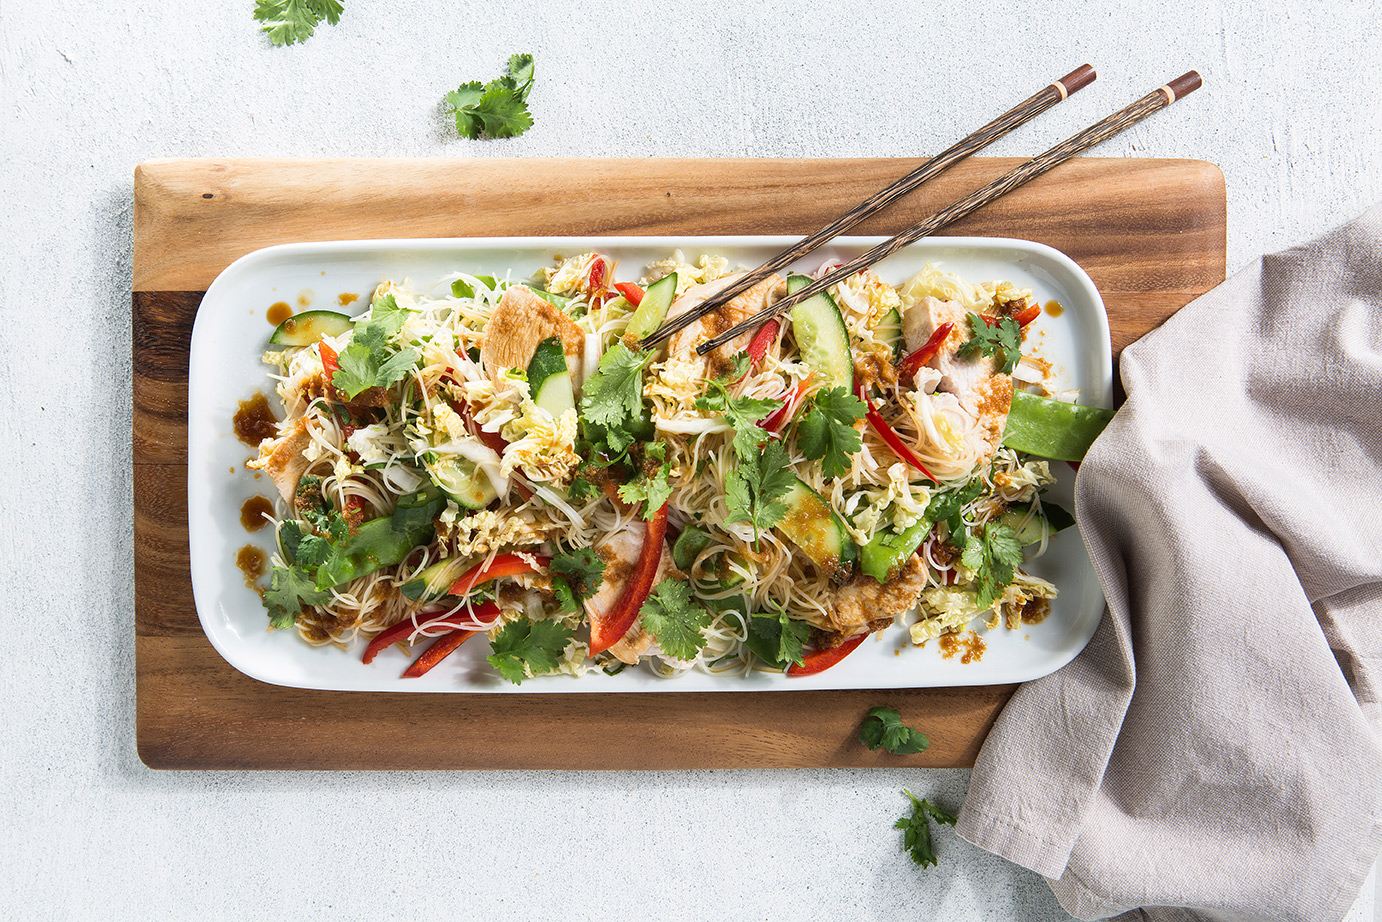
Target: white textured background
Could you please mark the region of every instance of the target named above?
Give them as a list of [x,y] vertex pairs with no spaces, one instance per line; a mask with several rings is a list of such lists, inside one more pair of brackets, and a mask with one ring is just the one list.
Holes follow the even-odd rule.
[[[940,832],[941,867],[922,872],[906,861],[891,822],[904,811],[903,787],[957,806],[969,777],[963,770],[626,773],[153,773],[134,753],[130,319],[131,175],[137,161],[158,156],[909,156],[934,152],[1078,63],[1094,63],[1101,79],[1076,98],[992,148],[990,154],[1031,155],[1192,66],[1204,73],[1206,88],[1099,149],[1099,155],[1198,157],[1220,164],[1228,180],[1230,271],[1262,253],[1310,239],[1382,200],[1382,38],[1373,4],[1331,2],[1158,4],[766,3],[740,8],[702,3],[347,1],[344,19],[299,47],[272,49],[251,20],[252,0],[0,3],[0,424],[9,463],[0,480],[0,708],[0,919],[635,918],[828,918],[1067,919],[1039,879]],[[457,138],[442,112],[441,95],[464,80],[493,78],[514,51],[535,53],[534,128],[520,139],[474,143]]]

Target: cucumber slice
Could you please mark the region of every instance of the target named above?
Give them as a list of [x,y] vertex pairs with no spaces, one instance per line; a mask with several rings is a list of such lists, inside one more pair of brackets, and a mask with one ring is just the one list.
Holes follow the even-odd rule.
[[433,564],[423,570],[413,579],[400,586],[400,591],[405,598],[416,601],[429,602],[448,594],[449,587],[465,570],[470,562],[470,558],[449,558]]
[[[791,311],[793,330],[802,362],[812,369],[815,382],[823,389],[844,387],[847,393],[853,393],[854,372],[848,332],[838,307],[827,291],[820,293],[793,307]],[[788,294],[794,293],[813,281],[804,276],[790,276],[787,282]]]
[[443,492],[460,506],[471,509],[481,509],[487,506],[497,497],[497,492],[487,475],[473,462],[465,458],[439,458],[429,454],[425,462],[425,469],[433,481]]
[[890,346],[894,362],[903,357],[903,351],[904,343],[900,313],[895,309],[889,309],[873,330],[875,338],[880,342]]
[[[1011,507],[1000,516],[999,522],[1013,529],[1020,543],[1025,546],[1040,542],[1044,535],[1052,535],[1073,523],[1073,519],[1066,510],[1054,504],[1042,504],[1046,515],[1029,515],[1030,504],[1024,503]],[[1027,519],[1024,526],[1023,519]]]
[[270,339],[271,345],[306,346],[314,344],[324,336],[335,337],[352,329],[354,325],[352,320],[346,315],[333,311],[318,310],[304,312],[287,318],[276,328]]
[[789,510],[777,528],[834,580],[843,581],[851,575],[859,553],[858,546],[849,535],[844,523],[825,500],[800,479],[796,479],[795,484],[783,498]]
[[678,279],[676,273],[670,273],[648,287],[642,300],[632,316],[626,329],[626,334],[641,339],[656,331],[664,323],[668,311],[676,293]]
[[550,337],[539,343],[529,364],[527,374],[531,394],[535,404],[551,413],[555,418],[559,418],[568,410],[575,408],[574,393],[561,340],[557,337]]
[[672,547],[673,564],[683,572],[689,573],[697,556],[710,543],[711,539],[709,532],[697,525],[688,525],[680,534]]

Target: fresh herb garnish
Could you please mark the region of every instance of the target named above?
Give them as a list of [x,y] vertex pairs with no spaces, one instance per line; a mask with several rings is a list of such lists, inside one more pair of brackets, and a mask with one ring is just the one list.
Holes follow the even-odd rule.
[[824,476],[831,478],[841,477],[851,469],[850,456],[861,449],[861,437],[853,424],[865,416],[866,408],[863,402],[842,386],[821,391],[814,395],[806,412],[797,426],[796,432],[798,443],[806,457],[811,460],[821,460]]
[[981,495],[985,486],[981,478],[975,477],[959,489],[949,490],[933,494],[928,505],[925,516],[928,521],[946,524],[948,531],[948,542],[959,550],[963,550],[966,543],[966,528],[963,518],[963,509]]
[[984,526],[982,534],[970,537],[960,559],[966,566],[975,571],[978,584],[978,596],[977,603],[980,609],[986,609],[1002,594],[1002,590],[1012,582],[1014,575],[1014,568],[1022,562],[1022,545],[1013,529],[1001,523],[991,522]]
[[918,753],[929,747],[929,740],[923,733],[902,724],[900,712],[892,708],[881,706],[871,709],[860,727],[859,734],[860,741],[871,750],[882,748],[894,754],[901,755]]
[[622,342],[617,342],[601,357],[597,371],[583,386],[580,407],[582,420],[602,428],[605,443],[614,451],[622,451],[635,440],[635,435],[627,430],[641,422],[643,403],[643,369],[652,361],[652,351],[634,351]]
[[670,476],[673,465],[667,454],[665,443],[644,443],[643,450],[644,461],[637,479],[620,487],[619,495],[624,501],[632,504],[642,502],[644,506],[642,515],[645,520],[651,520],[668,500],[672,491]]
[[410,347],[394,352],[389,349],[388,341],[399,332],[409,311],[399,306],[392,294],[387,294],[373,301],[370,318],[356,323],[350,344],[338,357],[338,367],[331,380],[332,385],[346,394],[351,400],[370,387],[386,387],[403,378],[420,358],[420,352],[415,348]]
[[920,800],[904,788],[904,792],[910,799],[913,807],[911,816],[898,819],[893,827],[904,830],[903,849],[919,867],[934,866],[938,863],[932,847],[929,819],[935,819],[938,823],[954,826],[957,820],[956,816],[933,805],[926,799]]
[[1001,355],[1003,362],[1002,373],[1010,375],[1021,357],[1021,328],[1011,317],[1000,317],[992,327],[978,314],[971,312],[967,314],[971,330],[971,338],[958,348],[956,354],[962,357],[969,357],[980,351],[987,356],[997,357]]
[[491,641],[492,653],[486,658],[506,679],[520,685],[523,679],[554,671],[560,663],[562,656],[575,632],[557,621],[546,620],[533,622],[521,617],[504,625]]
[[644,631],[654,636],[664,653],[683,661],[694,659],[707,642],[703,630],[711,624],[711,617],[705,608],[691,603],[691,587],[685,582],[669,577],[658,584],[639,610]]
[[304,570],[297,566],[275,567],[271,570],[270,585],[264,596],[264,602],[269,614],[272,627],[276,629],[287,629],[292,627],[303,605],[318,605],[327,601],[331,594],[327,591],[317,589],[314,579]]
[[796,479],[789,468],[789,459],[782,443],[776,440],[768,440],[759,453],[742,458],[725,480],[725,495],[729,513],[726,523],[747,522],[751,524],[756,534],[770,528],[782,520],[788,512],[788,505],[780,499],[792,489]]
[[767,615],[756,615],[750,618],[748,634],[745,644],[758,658],[774,668],[784,669],[793,664],[800,665],[804,662],[804,645],[810,634],[810,626],[805,622],[789,618],[784,610]]
[[581,603],[596,593],[602,581],[606,563],[589,547],[565,553],[559,553],[552,558],[549,567],[553,589],[561,603],[560,612],[581,612]]
[[317,25],[324,19],[331,25],[336,25],[343,10],[341,0],[256,0],[253,17],[262,24],[261,31],[267,34],[271,43],[277,47],[305,41],[313,35]]
[[478,80],[463,84],[445,96],[449,113],[454,115],[457,129],[461,136],[470,139],[515,137],[524,133],[534,123],[526,101],[533,83],[534,73],[533,57],[529,54],[515,54],[510,57],[505,74],[482,85]]

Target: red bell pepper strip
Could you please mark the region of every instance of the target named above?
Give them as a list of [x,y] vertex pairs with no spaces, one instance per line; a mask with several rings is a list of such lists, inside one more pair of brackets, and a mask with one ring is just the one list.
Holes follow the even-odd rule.
[[[402,673],[402,677],[409,678],[419,677],[425,674],[476,634],[481,632],[462,628],[442,636],[434,642]],[[485,610],[485,616],[476,620],[489,621],[500,611],[493,602],[481,606],[475,610],[474,615],[479,615]]]
[[514,553],[498,554],[489,565],[478,564],[465,572],[451,585],[448,594],[456,596],[465,596],[476,586],[498,578],[533,573],[546,568],[550,562],[550,558],[539,556],[532,557],[536,564]]
[[806,391],[810,386],[809,378],[798,383],[796,389],[788,394],[782,406],[757,424],[769,432],[778,432],[784,424],[792,419],[803,398]]
[[331,386],[334,374],[339,369],[338,357],[338,353],[323,340],[318,343],[320,356],[323,366],[326,384]]
[[[361,661],[366,664],[371,663],[378,653],[390,646],[407,638],[419,628],[433,622],[446,618],[447,612],[431,612],[425,617],[419,617],[416,623],[410,617],[392,626],[373,638],[367,647]],[[491,621],[499,611],[498,606],[492,602],[485,602],[474,609],[468,614],[460,613],[454,614],[447,620],[464,618],[478,624]]]
[[1028,325],[1040,316],[1042,308],[1038,305],[1032,305],[1014,315],[1013,318],[1021,328]]
[[787,674],[796,676],[817,674],[826,670],[837,664],[857,648],[870,635],[866,633],[850,639],[838,646],[830,649],[817,650],[804,656],[802,664],[792,664],[787,670]]
[[898,434],[874,408],[866,393],[864,383],[856,382],[855,392],[857,397],[863,401],[866,407],[866,417],[874,430],[883,440],[900,458],[920,471],[933,482],[938,484],[939,480],[930,472],[916,455],[905,443]]
[[778,320],[772,319],[763,325],[751,340],[747,349],[752,361],[752,367],[756,369],[777,337],[781,328]]
[[653,589],[653,582],[661,559],[667,527],[667,504],[664,503],[652,519],[646,522],[646,534],[639,558],[623,593],[609,614],[598,619],[592,613],[590,652],[592,656],[606,650],[623,638],[637,619],[641,608]]
[[630,304],[636,307],[640,304],[645,294],[644,290],[635,283],[627,282],[618,282],[613,287],[619,291]]
[[939,325],[925,343],[918,349],[907,356],[898,366],[899,377],[914,377],[917,371],[937,354],[941,346],[954,327],[954,322],[946,322]]

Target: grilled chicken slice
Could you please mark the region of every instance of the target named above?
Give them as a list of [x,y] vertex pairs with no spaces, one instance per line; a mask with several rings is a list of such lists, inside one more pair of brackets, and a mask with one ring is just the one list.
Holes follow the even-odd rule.
[[895,578],[886,583],[880,583],[870,575],[858,574],[848,583],[832,593],[826,601],[826,616],[817,626],[823,630],[837,634],[844,640],[865,630],[874,631],[887,627],[895,617],[911,608],[926,585],[926,569],[920,557],[913,555]]
[[[767,306],[771,295],[785,281],[775,273],[670,338],[667,354],[684,359],[695,358],[695,346],[721,333]],[[749,330],[703,357],[706,377],[723,377],[732,371],[736,355],[745,351],[754,334]],[[693,286],[673,302],[668,312],[668,321],[693,309],[740,277],[736,274],[713,281]]]
[[[585,604],[588,614],[594,619],[608,617],[617,604],[636,567],[641,551],[646,530],[639,522],[631,522],[608,536],[594,548],[605,564],[603,579],[597,591]],[[635,622],[626,635],[610,647],[609,651],[624,663],[635,665],[653,643],[653,636],[643,633],[640,620]],[[666,576],[676,572],[672,563],[670,549],[664,540],[663,550],[653,582],[654,587]]]
[[306,417],[299,417],[290,431],[272,439],[265,439],[259,446],[260,456],[246,463],[247,468],[265,470],[285,500],[291,500],[295,494],[298,482],[310,463],[302,454],[311,441]]
[[572,381],[579,381],[584,347],[584,333],[566,314],[525,287],[516,285],[505,292],[486,326],[484,342],[481,347],[481,363],[492,380],[497,380],[509,369],[526,370],[539,344],[550,337],[560,337]]
[[942,374],[936,389],[955,395],[959,404],[975,421],[989,449],[988,456],[997,449],[1001,441],[1012,399],[1012,378],[1000,371],[1000,364],[996,358],[977,354],[961,359],[956,353],[971,335],[966,309],[958,302],[926,297],[909,309],[904,316],[904,333],[907,349],[912,352],[923,347],[938,327],[947,322],[954,324],[952,329],[928,365]]

